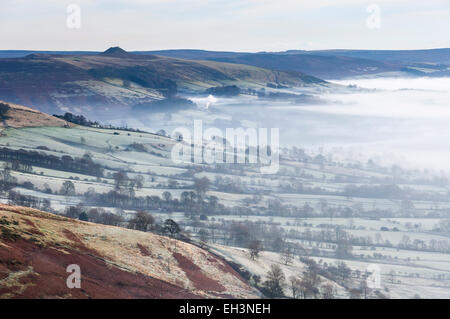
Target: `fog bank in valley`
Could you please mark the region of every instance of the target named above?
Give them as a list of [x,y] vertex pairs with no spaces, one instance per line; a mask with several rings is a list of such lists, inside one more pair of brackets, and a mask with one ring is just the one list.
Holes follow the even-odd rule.
[[[410,168],[426,168],[450,170],[450,78],[375,78],[373,79],[351,79],[333,82],[344,86],[340,89],[313,93],[321,99],[316,103],[297,102],[282,100],[263,100],[252,97],[226,98],[212,97],[189,97],[197,104],[198,108],[166,113],[153,113],[143,116],[117,120],[115,124],[125,123],[129,126],[154,131],[163,128],[169,133],[176,127],[185,127],[193,129],[193,120],[203,120],[204,129],[211,127],[217,127],[223,130],[228,127],[253,127],[280,128],[280,145],[303,147],[313,152],[331,152],[336,159],[344,159],[365,161],[371,158],[384,165],[396,164]],[[348,90],[348,85],[357,86]]]

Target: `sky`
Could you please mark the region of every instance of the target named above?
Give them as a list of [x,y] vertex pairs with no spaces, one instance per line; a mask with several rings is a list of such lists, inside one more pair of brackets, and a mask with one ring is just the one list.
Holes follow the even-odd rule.
[[0,0],[0,50],[83,50],[102,51],[112,46],[120,46],[126,50],[197,49],[252,52],[265,51],[282,51],[290,49],[420,49],[450,47],[450,0],[379,0],[375,1],[353,0],[238,0],[45,0]]

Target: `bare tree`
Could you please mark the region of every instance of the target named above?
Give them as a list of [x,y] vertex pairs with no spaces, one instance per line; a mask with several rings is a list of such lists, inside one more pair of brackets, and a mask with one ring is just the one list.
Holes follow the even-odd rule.
[[7,167],[0,171],[0,192],[4,191],[8,191],[12,189],[15,185],[17,182],[17,178],[11,175],[11,171],[9,167]]
[[261,253],[262,247],[262,242],[259,240],[251,240],[248,247],[249,249],[250,257],[253,261],[254,260],[257,258],[258,258],[260,251]]
[[281,297],[284,295],[283,288],[285,284],[285,276],[282,270],[278,265],[274,264],[270,266],[272,267],[271,268],[267,274],[267,279],[264,283],[265,290],[269,297]]
[[316,298],[319,293],[319,286],[322,280],[321,279],[318,273],[318,267],[316,263],[313,263],[309,264],[307,269],[303,274],[303,278],[301,284],[301,289],[305,299],[308,295],[312,295]]
[[199,238],[202,246],[204,246],[208,241],[209,236],[209,232],[208,231],[204,229],[200,229],[198,232]]
[[206,192],[208,189],[210,184],[210,180],[206,177],[202,177],[202,178],[194,180],[194,189],[196,190],[197,194],[203,197],[203,196]]
[[169,203],[172,199],[172,194],[170,192],[166,191],[164,191],[162,195],[163,199],[167,202],[165,203]]
[[351,273],[351,270],[344,262],[340,261],[337,264],[337,269],[343,281],[349,277]]
[[8,119],[8,115],[7,117],[6,114],[10,109],[10,106],[8,104],[4,103],[1,103],[0,101],[0,119]]
[[321,290],[323,300],[324,299],[333,299],[336,293],[336,291],[334,285],[330,283],[325,283],[327,284],[322,285]]
[[66,181],[62,184],[60,192],[63,195],[67,196],[71,196],[75,195],[75,186],[72,181]]
[[297,299],[300,295],[301,289],[301,279],[295,276],[290,276],[289,279],[289,286],[291,290],[293,299]]
[[171,219],[166,219],[164,223],[164,231],[170,235],[172,237],[173,237],[179,233],[180,233],[181,230],[179,225],[173,220]]
[[137,212],[133,219],[130,220],[129,224],[129,228],[142,231],[146,231],[149,230],[149,226],[153,225],[154,223],[154,219],[152,215],[148,213],[143,211],[138,211],[140,212]]
[[118,171],[113,174],[113,178],[115,182],[115,189],[119,192],[122,188],[127,186],[129,179],[129,178],[126,172],[122,171]]
[[290,245],[286,245],[286,246],[283,250],[281,254],[281,261],[286,265],[288,265],[292,263],[293,261],[293,250]]
[[138,190],[142,188],[144,184],[144,177],[141,175],[137,175],[134,179],[134,183],[137,190],[138,188]]

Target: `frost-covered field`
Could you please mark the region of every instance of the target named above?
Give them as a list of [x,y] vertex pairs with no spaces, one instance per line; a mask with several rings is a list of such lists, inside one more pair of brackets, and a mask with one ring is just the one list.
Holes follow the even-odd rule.
[[[447,265],[445,270],[441,269],[434,269],[425,264],[419,264],[413,263],[409,266],[391,264],[378,261],[367,262],[346,260],[347,265],[352,269],[357,269],[363,272],[371,265],[377,265],[381,272],[381,290],[391,298],[413,298],[416,294],[423,298],[450,298],[450,272],[448,268],[449,261],[442,261]],[[340,260],[332,258],[313,257],[316,261],[323,260],[321,262],[334,263]],[[391,282],[391,271],[395,271],[394,282]],[[446,279],[436,277],[440,275]],[[416,258],[419,254],[413,254]]]
[[[401,265],[385,262],[369,261],[365,262],[361,261],[345,260],[345,263],[353,270],[358,270],[363,273],[370,267],[374,265],[378,266],[380,270],[380,285],[377,289],[390,298],[412,298],[416,295],[420,295],[421,298],[450,298],[450,263],[447,257],[439,254],[429,254],[425,253],[413,254],[406,252],[400,252],[398,256],[402,258],[421,256],[421,261],[416,261],[412,262],[408,265]],[[255,261],[250,258],[248,250],[215,244],[210,246],[213,251],[234,262],[241,264],[252,273],[262,277],[264,279],[271,265],[275,264],[280,265],[287,280],[292,275],[301,275],[305,271],[306,266],[295,258],[291,264],[285,265],[281,260],[281,254],[264,251],[260,255]],[[340,259],[328,258],[324,257],[311,257],[320,264],[326,263],[331,264],[343,261]],[[337,284],[333,283],[337,292],[336,298],[348,298],[348,293],[344,288]],[[429,265],[429,260],[433,260],[441,268],[434,268]],[[324,284],[329,281],[325,278],[322,278]],[[287,295],[291,294],[287,286],[286,288]],[[383,254],[388,252],[383,250]],[[393,271],[395,275],[391,275]]]
[[[280,266],[287,281],[289,280],[289,277],[301,275],[306,269],[306,265],[297,260],[293,260],[292,264],[284,265],[280,260],[280,254],[271,252],[263,251],[257,259],[253,260],[250,258],[248,250],[215,244],[209,246],[211,250],[227,259],[237,263],[243,266],[253,274],[260,276],[263,281],[267,279],[266,275],[269,270],[271,265],[276,264]],[[337,284],[322,277],[322,284],[331,283],[336,290],[336,298],[347,298],[348,295],[345,289]],[[286,294],[292,297],[292,293],[286,288]]]
[[[435,215],[448,216],[450,201],[443,199],[450,190],[448,184],[419,183],[424,174],[411,173],[411,183],[397,183],[400,189],[411,189],[432,199],[412,198],[407,204],[413,213],[408,217],[398,217],[405,209],[405,200],[379,197],[347,196],[344,192],[348,185],[359,187],[372,184],[372,179],[386,179],[392,177],[390,171],[375,171],[363,167],[299,162],[283,158],[277,175],[261,175],[258,169],[216,171],[204,164],[188,165],[175,163],[171,159],[171,149],[175,141],[167,137],[141,132],[82,127],[68,128],[36,127],[17,129],[7,128],[0,140],[0,147],[37,151],[59,157],[66,155],[79,158],[88,153],[95,162],[104,165],[104,176],[100,177],[34,166],[31,172],[13,171],[13,175],[19,183],[32,182],[33,190],[18,186],[14,190],[22,194],[50,200],[52,209],[62,212],[69,206],[83,204],[83,194],[91,190],[102,194],[115,189],[114,173],[123,169],[131,179],[141,174],[143,178],[143,186],[135,191],[135,196],[157,196],[162,198],[164,192],[170,192],[174,199],[181,199],[181,194],[186,191],[194,191],[194,178],[207,177],[212,183],[204,195],[206,199],[213,196],[233,213],[217,214],[206,212],[207,220],[198,222],[193,228],[187,214],[181,211],[150,211],[160,224],[167,218],[173,218],[196,238],[198,229],[208,229],[209,223],[234,222],[245,224],[256,222],[279,227],[285,232],[287,242],[297,243],[309,251],[317,250],[320,254],[308,256],[318,261],[332,263],[343,261],[353,270],[363,270],[373,263],[380,267],[382,275],[382,293],[392,298],[410,298],[417,294],[425,298],[449,298],[450,255],[447,253],[395,248],[407,238],[410,243],[449,242],[449,233],[435,232],[443,218]],[[272,264],[277,263],[281,265],[286,275],[301,274],[305,265],[296,258],[293,264],[287,266],[280,263],[280,253],[265,251],[257,261],[250,260],[245,249],[220,245],[216,243],[211,246],[216,252],[246,267],[253,273],[264,277]],[[333,245],[316,241],[289,237],[290,233],[334,231],[337,227],[352,236],[369,239],[372,244],[367,246],[353,246],[353,257],[344,260],[331,257],[334,253]],[[277,211],[268,210],[275,202],[301,212],[307,207],[325,216],[324,208],[343,211],[349,208],[352,212],[352,217],[335,216],[321,217],[299,215],[279,216]],[[76,196],[65,196],[60,194],[61,185],[69,180],[74,184]],[[360,212],[389,212],[393,217],[360,217]],[[337,284],[338,297],[348,297],[348,291]],[[292,190],[293,185],[301,185],[308,192]],[[136,211],[125,210],[124,215],[130,219]],[[104,207],[109,212],[116,213],[116,207]],[[390,274],[393,269],[397,275],[393,283]],[[51,188],[52,194],[43,193],[45,188]],[[137,145],[146,151],[138,150],[132,146]],[[223,180],[223,185],[216,184],[216,180]],[[235,185],[236,189],[228,189],[228,185]],[[0,167],[4,167],[6,163],[0,161]],[[1,202],[8,202],[4,196]],[[322,190],[314,194],[314,189]]]

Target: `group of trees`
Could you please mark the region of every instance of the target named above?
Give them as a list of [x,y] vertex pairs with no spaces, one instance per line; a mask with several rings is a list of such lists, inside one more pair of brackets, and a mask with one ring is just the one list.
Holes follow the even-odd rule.
[[116,214],[109,212],[102,208],[93,208],[89,209],[80,204],[76,206],[72,206],[66,207],[64,214],[68,217],[85,221],[88,221],[101,224],[115,226],[122,226],[124,222],[124,218],[120,214]]
[[450,244],[447,240],[443,240],[431,239],[427,242],[425,240],[417,239],[412,240],[408,235],[404,235],[396,247],[403,249],[414,250],[425,251],[442,252],[446,253],[450,252]]
[[112,175],[115,185],[115,189],[106,193],[98,193],[91,187],[84,195],[85,202],[90,205],[106,206],[134,210],[159,210],[171,212],[172,211],[184,211],[188,217],[194,218],[202,215],[217,214],[222,214],[231,212],[223,205],[218,203],[218,198],[214,196],[205,196],[211,181],[205,177],[194,180],[194,191],[183,191],[179,198],[173,198],[172,194],[168,191],[163,192],[162,197],[154,195],[152,196],[135,196],[135,190],[142,188],[144,183],[144,179],[142,175],[138,175],[133,178],[129,177],[125,171],[118,171]]
[[74,196],[76,193],[76,189],[74,183],[71,181],[64,181],[62,185],[59,193],[65,196]]
[[[307,187],[301,181],[292,180],[289,182],[280,182],[280,189],[285,192],[300,194],[322,195],[341,196],[345,196],[349,198],[355,197],[366,198],[377,198],[382,199],[384,198],[396,200],[405,200],[409,199],[433,201],[449,201],[449,197],[448,194],[428,193],[415,190],[411,188],[404,187],[402,188],[395,184],[363,185],[358,185],[350,184],[346,185],[344,190],[331,191],[321,187]],[[342,181],[337,180],[334,182],[338,182],[342,183]]]
[[143,211],[138,211],[134,216],[129,222],[128,224],[128,228],[146,232],[147,231],[152,230],[155,222],[155,220],[152,215]]
[[[301,276],[292,276],[289,278],[290,288],[294,299],[299,298],[305,299],[309,297],[317,298],[320,293],[320,284],[322,281],[322,279],[319,275],[319,269],[316,263],[309,263],[306,269]],[[327,285],[326,293],[326,297],[329,299],[333,298],[333,294]]]
[[263,291],[268,297],[273,298],[284,297],[285,275],[279,265],[273,264],[265,277],[267,278],[263,285]]
[[355,243],[360,243],[359,237],[351,236],[340,228],[323,230],[316,232],[306,228],[303,232],[292,229],[288,232],[282,227],[271,223],[256,221],[255,222],[249,221],[244,222],[228,221],[222,221],[222,225],[210,222],[206,227],[215,229],[223,234],[221,238],[223,244],[249,248],[253,258],[257,257],[258,251],[263,247],[267,250],[281,253],[285,264],[289,264],[292,256],[297,255],[314,254],[314,250],[308,252],[299,244],[299,240],[304,241],[310,244],[314,242],[319,242],[323,244],[328,248],[333,248],[335,253],[329,253],[328,257],[335,257],[344,259],[353,258],[352,247]]
[[159,234],[165,234],[171,237],[177,237],[182,231],[180,226],[172,219],[166,219],[163,224],[159,225],[156,222],[155,218],[149,213],[145,211],[139,211],[134,214],[132,218],[127,220],[123,211],[119,209],[114,213],[107,211],[103,208],[89,208],[80,204],[76,206],[70,206],[65,209],[64,215],[71,218],[107,225],[123,227],[144,232],[155,232]]
[[[16,177],[11,174],[11,169],[7,166],[0,171],[0,193],[6,193],[7,195],[8,203],[11,205],[15,205],[35,208],[47,211],[51,211],[51,204],[49,200],[45,198],[39,198],[34,196],[28,195],[23,195],[18,192],[13,190],[19,184]],[[21,184],[22,187],[29,188],[33,187],[32,183],[27,181]]]
[[94,206],[105,206],[133,210],[158,210],[171,212],[172,211],[184,211],[188,217],[195,218],[207,214],[214,214],[227,212],[222,204],[218,204],[217,197],[213,196],[206,197],[206,201],[203,196],[198,196],[195,192],[189,191],[182,192],[179,198],[173,198],[171,193],[167,191],[162,194],[162,197],[154,195],[150,196],[134,196],[134,185],[132,189],[130,183],[126,182],[127,187],[121,187],[120,190],[112,190],[106,193],[98,193],[91,187],[84,195],[84,201],[88,204]]
[[135,189],[138,190],[142,188],[144,184],[144,177],[141,175],[137,175],[133,178],[129,177],[126,172],[121,170],[121,171],[114,172],[112,176],[114,180],[115,186],[115,191],[119,192],[121,194],[127,194],[131,197],[135,197]]
[[253,260],[255,260],[259,255],[263,248],[262,242],[259,240],[254,240],[250,241],[248,248],[249,249],[250,257]]
[[301,274],[297,276],[293,275],[286,279],[286,278],[280,266],[275,264],[271,265],[270,270],[266,273],[266,278],[261,289],[265,295],[271,298],[281,298],[285,297],[285,291],[287,287],[290,291],[293,299],[304,298],[302,299],[311,298],[316,298],[333,299],[336,294],[336,288],[331,282],[325,281],[320,277],[320,267],[315,263],[308,263],[306,270]]
[[210,94],[216,96],[220,96],[229,97],[238,96],[241,92],[240,88],[235,85],[231,85],[229,86],[220,86],[208,88],[205,92],[206,94]]
[[17,171],[27,173],[32,173],[33,171],[32,165],[26,163],[22,163],[16,160],[14,161],[9,162],[11,163],[7,163],[7,167],[9,167],[12,169],[10,170]]
[[0,192],[6,192],[10,190],[16,186],[17,182],[17,178],[11,175],[11,170],[7,167],[0,171]]
[[51,211],[51,203],[48,199],[44,198],[40,198],[30,195],[24,195],[14,191],[10,190],[8,194],[8,203],[11,205],[29,207],[42,210],[45,211]]
[[54,116],[64,120],[78,125],[87,126],[99,126],[99,124],[96,120],[95,122],[89,120],[82,115],[75,115],[69,112],[67,112],[63,115],[52,115]]
[[99,177],[103,177],[103,170],[102,166],[94,162],[91,156],[87,153],[80,158],[67,155],[60,157],[43,152],[33,151],[29,151],[22,149],[17,150],[4,147],[0,149],[0,160],[12,163],[18,163],[24,165],[30,165],[59,170],[91,175]]
[[8,104],[0,102],[0,120],[8,119],[7,118],[6,113],[10,110],[10,106]]
[[53,116],[64,120],[68,122],[83,126],[94,127],[110,129],[115,129],[124,131],[137,132],[141,132],[141,130],[127,127],[118,127],[108,124],[109,125],[102,124],[97,121],[92,121],[88,119],[82,115],[76,115],[69,112],[67,112],[62,115],[53,114]]
[[[259,286],[259,278],[254,278],[253,283],[267,296],[271,298],[285,298],[288,290],[293,299],[298,299],[317,298],[332,299],[336,297],[337,291],[335,282],[337,283],[349,292],[350,298],[368,298],[371,292],[366,282],[370,272],[362,272],[358,270],[352,271],[345,262],[341,261],[329,264],[320,260],[318,264],[315,260],[300,255],[299,260],[306,266],[305,270],[297,275],[292,275],[286,278],[280,265],[276,264],[272,265],[266,276],[266,280],[262,282],[262,286]],[[257,241],[251,241],[249,247],[250,258],[254,259],[258,257],[261,251],[261,242]],[[388,276],[388,280],[394,284],[396,275],[395,271],[391,271]],[[375,290],[374,293],[376,297],[387,297]],[[283,252],[280,259],[280,263],[283,263]],[[355,289],[355,281],[357,286]]]

